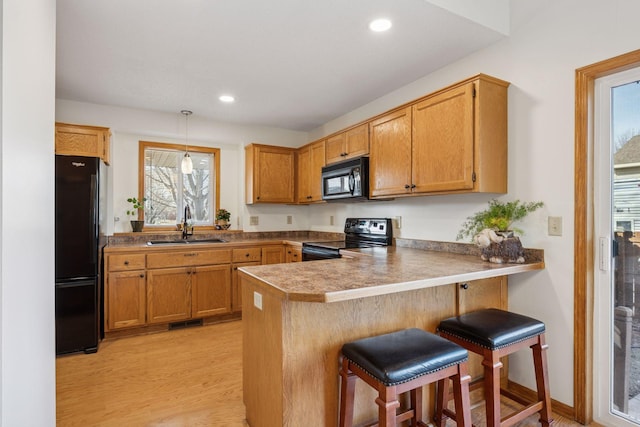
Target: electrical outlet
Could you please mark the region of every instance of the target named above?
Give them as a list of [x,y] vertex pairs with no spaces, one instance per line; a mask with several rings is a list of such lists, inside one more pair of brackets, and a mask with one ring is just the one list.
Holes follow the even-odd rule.
[[562,217],[555,217],[549,216],[548,219],[548,235],[551,236],[562,236]]
[[329,221],[331,226],[335,225],[334,224],[334,217],[332,214],[330,217],[330,221]]
[[402,223],[402,217],[400,216],[396,216],[393,221],[396,229],[401,229]]
[[262,310],[262,294],[259,293],[254,291],[254,306],[260,310]]
[[255,226],[259,225],[259,217],[257,216],[250,216],[250,224],[251,226]]
[[292,215],[287,215],[287,224],[292,224]]

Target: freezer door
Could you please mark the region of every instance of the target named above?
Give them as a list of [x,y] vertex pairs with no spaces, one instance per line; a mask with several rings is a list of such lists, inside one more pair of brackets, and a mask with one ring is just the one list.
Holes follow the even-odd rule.
[[60,354],[83,351],[87,353],[97,352],[99,328],[98,301],[97,295],[98,289],[97,283],[98,278],[88,280],[82,280],[63,282],[57,282],[55,286],[56,322],[56,354]]

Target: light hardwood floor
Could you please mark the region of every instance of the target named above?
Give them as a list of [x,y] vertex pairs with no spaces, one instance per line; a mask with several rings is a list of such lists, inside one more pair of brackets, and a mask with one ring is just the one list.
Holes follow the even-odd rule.
[[[242,397],[242,337],[241,320],[226,323],[159,333],[151,335],[104,341],[96,354],[63,356],[57,359],[57,427],[81,426],[172,427],[198,427],[203,426],[246,427]],[[473,410],[473,423],[478,427],[484,426],[482,405]],[[555,427],[580,426],[557,415]],[[539,425],[535,415],[518,425],[524,427]],[[310,420],[309,426],[298,427],[323,426],[324,422]]]

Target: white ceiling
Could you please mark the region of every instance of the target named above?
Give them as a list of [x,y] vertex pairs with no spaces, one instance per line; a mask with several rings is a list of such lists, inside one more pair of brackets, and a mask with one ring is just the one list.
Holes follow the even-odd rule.
[[[441,0],[57,0],[57,57],[56,98],[177,113],[183,109],[193,110],[194,115],[232,123],[271,126],[295,130],[308,131],[505,37],[504,28],[508,28],[508,0],[456,0],[457,9],[455,13],[433,4],[447,4]],[[368,31],[368,21],[383,16],[392,20],[394,26],[386,34]],[[233,94],[237,101],[232,104],[223,104],[217,99],[220,94]],[[464,4],[488,6],[481,11],[459,8]],[[491,16],[506,16],[506,23],[492,25]]]

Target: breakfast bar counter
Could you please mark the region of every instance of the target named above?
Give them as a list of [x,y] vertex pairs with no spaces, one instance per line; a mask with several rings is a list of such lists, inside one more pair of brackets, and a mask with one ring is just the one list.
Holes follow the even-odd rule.
[[[483,308],[507,308],[507,276],[544,269],[543,255],[539,254],[525,264],[494,264],[483,261],[476,255],[393,246],[385,248],[372,248],[344,253],[340,259],[299,263],[244,267],[239,270],[243,304],[243,391],[247,420],[251,427],[274,426],[337,426],[338,415],[339,379],[339,352],[343,344],[357,339],[411,327],[417,327],[433,332],[440,320],[458,314]],[[376,417],[375,392],[358,387],[354,423],[363,422]],[[425,418],[432,414],[433,391],[425,390]],[[471,374],[474,378],[481,374],[481,368],[471,365]]]

